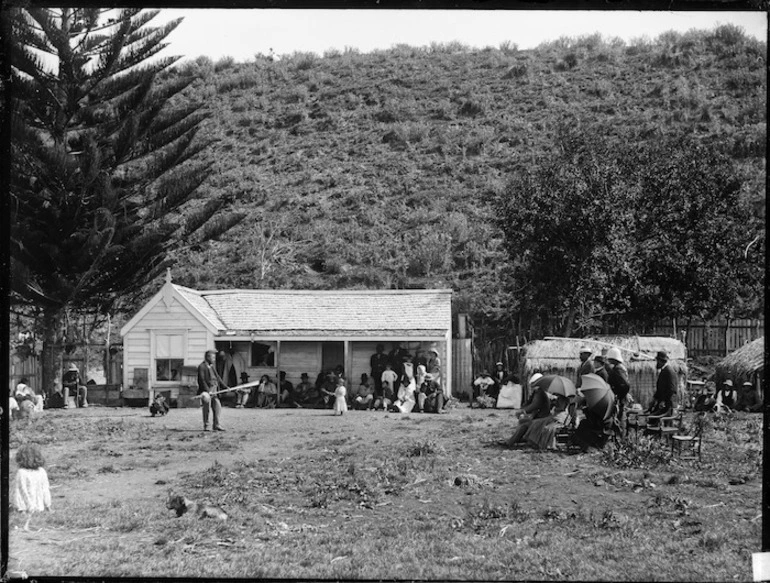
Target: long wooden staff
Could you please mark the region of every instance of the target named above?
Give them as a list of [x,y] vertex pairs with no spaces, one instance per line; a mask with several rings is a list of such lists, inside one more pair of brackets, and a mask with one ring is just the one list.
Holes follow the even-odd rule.
[[[225,393],[234,391],[235,390],[247,388],[260,385],[260,381],[253,381],[251,382],[242,384],[232,387],[214,392],[209,393],[210,396],[214,396]],[[203,395],[197,395],[193,398],[201,398]]]

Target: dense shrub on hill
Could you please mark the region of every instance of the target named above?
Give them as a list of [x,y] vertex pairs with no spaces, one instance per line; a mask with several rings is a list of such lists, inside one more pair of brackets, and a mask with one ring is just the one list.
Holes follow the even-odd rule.
[[[729,25],[709,31],[669,32],[654,40],[642,38],[629,43],[596,35],[559,39],[524,52],[512,44],[475,50],[456,42],[419,47],[400,46],[363,55],[354,49],[330,50],[322,56],[298,53],[273,61],[258,59],[249,63],[216,63],[200,59],[194,63],[199,81],[187,90],[196,100],[216,87],[216,99],[208,98],[212,112],[211,136],[221,141],[208,153],[220,177],[231,177],[225,188],[237,193],[244,211],[253,215],[269,208],[264,221],[283,221],[291,236],[274,238],[297,252],[284,255],[279,270],[267,270],[259,284],[266,287],[434,286],[439,280],[457,291],[457,306],[490,322],[510,322],[519,286],[502,267],[510,261],[501,244],[504,225],[498,225],[490,201],[509,181],[562,149],[557,128],[567,125],[599,137],[607,151],[686,134],[741,162],[736,167],[744,198],[763,202],[766,119],[766,46]],[[178,254],[175,278],[205,287],[254,286],[253,278],[224,266],[209,266],[185,252]],[[233,249],[245,257],[253,252],[253,242],[243,226],[209,247],[209,253],[227,255]],[[297,241],[312,241],[312,254]],[[245,193],[259,193],[252,202]]]

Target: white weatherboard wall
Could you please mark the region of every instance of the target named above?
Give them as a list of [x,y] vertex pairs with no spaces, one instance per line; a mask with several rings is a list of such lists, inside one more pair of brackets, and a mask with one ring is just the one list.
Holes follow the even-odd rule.
[[155,370],[153,353],[153,334],[168,334],[179,333],[185,336],[184,366],[194,366],[203,361],[205,351],[214,346],[214,336],[174,297],[168,305],[161,301],[156,303],[124,337],[124,387],[131,387],[134,382],[134,368],[148,368],[149,387],[178,386],[179,383],[169,382],[155,383]]

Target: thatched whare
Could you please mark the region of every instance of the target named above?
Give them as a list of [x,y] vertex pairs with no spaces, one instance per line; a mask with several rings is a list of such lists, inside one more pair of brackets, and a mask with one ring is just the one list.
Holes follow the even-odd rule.
[[519,368],[523,383],[527,383],[530,376],[536,372],[562,375],[577,381],[577,371],[580,365],[579,350],[585,344],[594,350],[593,356],[600,355],[613,345],[620,349],[628,370],[632,398],[647,408],[655,391],[657,372],[655,364],[655,356],[658,351],[665,350],[669,356],[669,365],[678,373],[680,388],[678,395],[683,395],[687,377],[686,346],[680,341],[667,337],[625,336],[594,336],[586,338],[554,338],[529,342],[523,348]]
[[732,380],[735,386],[739,387],[745,382],[750,382],[756,387],[761,389],[764,373],[764,337],[761,337],[736,350],[723,359],[716,367],[714,379],[719,387],[727,378]]

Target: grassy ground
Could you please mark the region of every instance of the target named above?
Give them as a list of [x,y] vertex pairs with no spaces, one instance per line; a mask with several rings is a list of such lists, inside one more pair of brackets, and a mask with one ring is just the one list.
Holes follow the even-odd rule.
[[[33,575],[330,578],[604,580],[751,581],[751,553],[760,550],[761,453],[760,448],[761,417],[745,414],[715,419],[706,433],[703,462],[672,459],[665,448],[642,437],[637,445],[580,455],[502,448],[496,443],[509,435],[515,423],[510,411],[455,409],[448,415],[395,414],[351,411],[342,418],[314,410],[225,410],[226,434],[200,432],[200,411],[190,409],[172,410],[168,418],[150,418],[146,410],[97,408],[48,412],[28,424],[14,423],[10,436],[11,456],[22,442],[39,442],[46,456],[53,497],[53,512],[33,516],[29,531],[22,530],[23,517],[15,512],[10,515],[10,568]],[[221,505],[230,516],[225,522],[185,515],[179,518],[164,506],[169,492]]]

